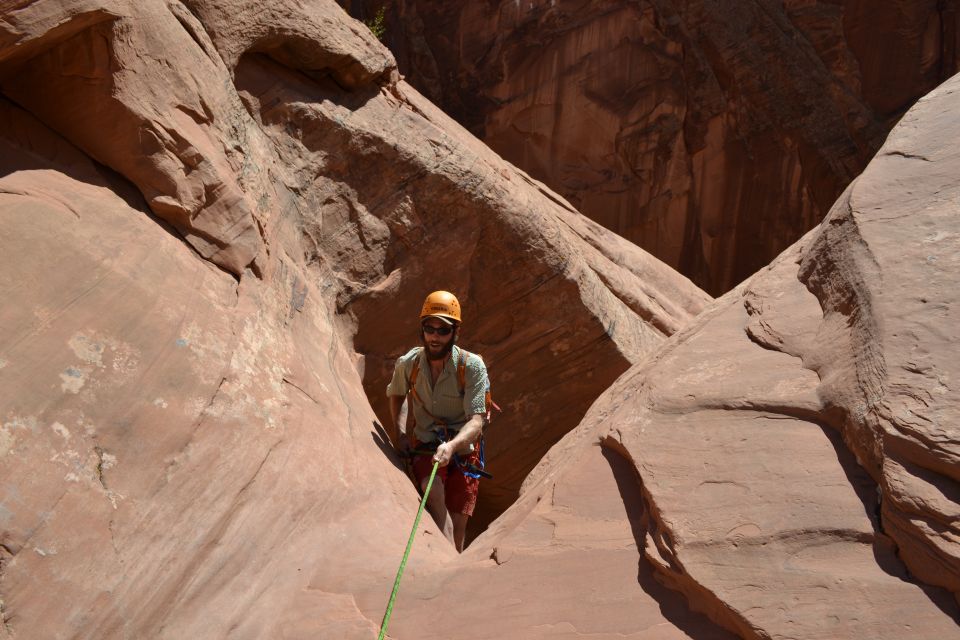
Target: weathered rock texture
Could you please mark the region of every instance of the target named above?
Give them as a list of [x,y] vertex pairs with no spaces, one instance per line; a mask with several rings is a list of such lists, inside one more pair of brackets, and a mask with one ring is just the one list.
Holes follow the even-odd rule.
[[706,0],[619,2],[611,0],[549,0],[454,3],[435,0],[349,2],[354,13],[372,16],[377,7],[388,6],[386,39],[412,83],[498,152],[567,198],[579,211],[648,250],[717,296],[765,265],[820,220],[846,185],[862,170],[896,120],[910,104],[957,70],[957,13],[955,2],[785,1],[715,2]]
[[[390,631],[395,638],[449,638],[450,615],[455,616],[459,635],[474,640],[518,639],[535,640],[597,638],[607,640],[732,640],[737,637],[692,609],[682,595],[658,583],[651,563],[638,550],[644,518],[641,492],[634,470],[625,459],[582,440],[578,446],[561,446],[547,464],[554,479],[522,497],[520,506],[509,511],[455,563],[421,575],[403,585]],[[375,611],[383,606],[376,594],[359,593],[357,599],[360,608]]]
[[[960,638],[957,573],[960,560],[957,531],[960,432],[957,428],[957,284],[960,226],[956,213],[960,152],[953,142],[960,128],[954,116],[960,106],[959,76],[922,100],[901,122],[864,174],[845,192],[823,224],[781,255],[774,263],[712,305],[641,364],[624,375],[593,406],[579,427],[552,449],[527,480],[519,499],[452,567],[423,576],[409,588],[396,622],[401,637],[444,637],[432,628],[437,611],[455,611],[473,638],[685,637],[722,638],[727,631],[743,638]],[[674,615],[676,603],[663,584],[705,616]],[[478,586],[498,597],[497,615],[489,615],[489,603],[471,599]],[[372,598],[361,593],[357,600],[365,608]]]
[[[465,304],[465,345],[486,354],[505,415],[490,430],[492,484],[486,482],[480,524],[518,500],[458,557],[429,520],[421,525],[392,626],[394,638],[645,638],[957,638],[957,548],[956,317],[957,221],[956,80],[920,103],[822,225],[758,276],[707,308],[708,296],[654,258],[573,211],[563,199],[504,161],[401,81],[386,50],[329,2],[35,1],[5,5],[0,27],[0,468],[0,638],[372,638],[379,622],[419,499],[375,422],[392,359],[415,340],[416,314],[425,291],[442,287],[459,292]],[[633,364],[591,410],[588,405]]]
[[[0,27],[0,431],[0,638],[370,638],[379,621],[419,498],[384,438],[365,392],[380,404],[391,360],[415,341],[416,313],[424,293],[440,287],[460,292],[467,318],[463,344],[488,356],[499,401],[507,408],[490,437],[490,467],[498,479],[485,487],[480,524],[510,504],[529,468],[572,427],[606,386],[698,313],[710,298],[656,259],[573,211],[563,200],[504,161],[398,79],[390,53],[331,2],[118,2],[37,0],[4,5]],[[406,581],[445,566],[456,555],[431,523],[425,523]],[[690,613],[673,595],[679,617]]]
[[[960,132],[960,75],[921,100],[902,120],[872,163],[836,203],[825,221],[761,272],[713,304],[645,362],[624,375],[593,405],[580,427],[557,445],[528,479],[520,499],[471,549],[475,559],[491,552],[501,562],[570,544],[568,482],[586,491],[574,461],[600,443],[611,457],[621,457],[633,473],[621,472],[643,496],[633,521],[645,562],[650,562],[659,581],[682,593],[717,624],[744,638],[960,638],[958,495],[960,445],[957,342],[957,269],[960,258],[960,223],[956,209],[960,153],[953,141]],[[528,544],[537,522],[541,528],[537,551],[516,547],[516,537]],[[613,513],[599,494],[578,504],[596,506],[609,519]]]

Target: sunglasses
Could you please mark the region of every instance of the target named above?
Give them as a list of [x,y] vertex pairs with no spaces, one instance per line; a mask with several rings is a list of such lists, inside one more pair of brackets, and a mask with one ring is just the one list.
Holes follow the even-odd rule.
[[452,333],[453,329],[454,328],[446,326],[440,327],[436,327],[429,325],[424,324],[422,327],[423,332],[428,335],[437,334],[441,336],[446,336]]

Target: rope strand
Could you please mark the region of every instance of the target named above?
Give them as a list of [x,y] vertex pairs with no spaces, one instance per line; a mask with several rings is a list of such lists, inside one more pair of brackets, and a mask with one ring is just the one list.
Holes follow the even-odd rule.
[[402,575],[408,560],[408,559],[419,523],[436,474],[439,466],[439,462],[434,462],[431,474],[417,513],[404,555],[398,570],[391,595],[382,622],[378,638],[378,640],[383,640],[385,636],[387,627],[389,622],[397,595]]

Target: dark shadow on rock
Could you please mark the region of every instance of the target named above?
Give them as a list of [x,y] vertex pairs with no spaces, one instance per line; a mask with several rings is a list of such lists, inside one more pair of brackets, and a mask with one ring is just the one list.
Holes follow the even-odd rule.
[[147,217],[167,233],[195,252],[189,242],[169,223],[152,212],[139,189],[123,175],[95,160],[34,115],[2,93],[0,87],[0,178],[19,171],[56,171],[78,182],[109,189],[113,194],[120,198],[133,210]]
[[929,585],[916,579],[910,572],[899,556],[896,543],[884,532],[881,514],[881,495],[878,485],[860,464],[846,446],[841,435],[835,429],[822,424],[818,424],[832,445],[837,454],[838,460],[850,484],[863,504],[865,512],[872,524],[876,535],[873,545],[873,554],[878,566],[888,575],[918,586],[937,608],[960,625],[960,607],[951,593],[945,589]]
[[877,484],[862,466],[857,462],[856,458],[846,446],[840,433],[835,429],[820,422],[816,422],[832,445],[848,481],[863,505],[865,513],[870,520],[875,531],[882,533],[882,524],[880,520],[880,502]]
[[399,456],[392,445],[388,436],[384,428],[377,421],[373,421],[372,424],[374,428],[371,432],[371,436],[374,442],[398,470],[405,471],[404,466]]
[[937,608],[947,616],[951,618],[960,628],[960,606],[952,593],[945,589],[921,583],[916,583],[924,593]]
[[[240,95],[269,96],[262,104],[261,110],[272,109],[282,102],[290,104],[301,102],[307,104],[329,102],[352,111],[356,111],[381,92],[378,84],[371,84],[352,90],[343,87],[332,74],[323,70],[304,70],[293,68],[284,64],[269,52],[248,52],[242,56],[235,70],[235,86]],[[265,114],[253,112],[251,103],[244,99],[245,105],[255,121],[262,121]]]
[[683,595],[667,588],[657,581],[654,568],[643,554],[646,536],[644,505],[640,479],[636,471],[628,460],[604,445],[601,452],[610,465],[627,514],[639,554],[638,573],[638,583],[642,589],[659,603],[660,610],[664,617],[693,640],[733,640],[737,637],[711,621],[705,615],[692,611]]
[[[534,294],[544,307],[566,312],[559,300],[581,301],[582,292],[548,250],[530,249],[540,231],[507,232],[512,222],[497,222],[502,207],[514,208],[514,199],[495,195],[508,190],[509,178],[489,173],[489,166],[456,135],[442,134],[410,105],[398,109],[391,106],[398,98],[375,97],[373,84],[346,92],[333,78],[283,65],[266,53],[248,52],[241,57],[235,69],[235,85],[246,109],[291,165],[304,167],[292,187],[308,206],[300,230],[308,263],[327,260],[326,255],[343,256],[336,311],[349,313],[357,320],[352,347],[364,357],[363,385],[375,413],[386,416],[385,388],[397,358],[417,343],[417,313],[427,292],[445,288],[462,295],[468,320],[461,344],[486,359],[494,392],[501,406],[521,408],[504,412],[490,432],[486,450],[488,469],[496,478],[482,481],[476,509],[468,524],[467,541],[471,541],[516,501],[522,481],[551,446],[578,424],[594,400],[631,364],[612,339],[610,325],[588,309],[570,311],[568,318],[556,321],[522,310],[528,305],[517,305],[509,315],[497,309]],[[577,346],[556,357],[546,345],[566,334],[577,335]],[[514,373],[511,384],[501,387],[498,375]],[[402,130],[409,125],[416,139],[406,143]],[[510,260],[511,277],[503,277],[504,259]],[[351,259],[368,254],[375,260]]]

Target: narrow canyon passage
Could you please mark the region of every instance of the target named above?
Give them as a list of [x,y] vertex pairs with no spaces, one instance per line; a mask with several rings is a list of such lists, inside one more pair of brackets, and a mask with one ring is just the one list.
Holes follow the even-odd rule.
[[[533,639],[622,638],[633,640],[731,640],[736,637],[713,623],[701,613],[691,611],[684,597],[660,584],[643,552],[646,513],[635,469],[615,451],[594,443],[576,450],[562,463],[563,477],[538,500],[522,507],[523,516],[507,511],[505,523],[494,523],[498,530],[485,534],[464,555],[444,567],[434,568],[412,556],[390,629],[393,637],[449,638],[449,623],[464,640],[493,640],[510,636]],[[381,593],[358,595],[358,606],[373,619],[383,607]],[[456,620],[449,621],[449,611],[456,611]]]

